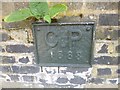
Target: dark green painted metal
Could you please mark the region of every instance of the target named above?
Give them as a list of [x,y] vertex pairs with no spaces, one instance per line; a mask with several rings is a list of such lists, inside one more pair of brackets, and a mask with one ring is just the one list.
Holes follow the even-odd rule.
[[63,66],[80,67],[88,67],[91,65],[91,61],[93,53],[93,49],[94,33],[94,22],[76,22],[72,23],[54,23],[50,24],[42,23],[33,23],[33,30],[35,49],[35,57],[37,64],[39,64],[41,66]]

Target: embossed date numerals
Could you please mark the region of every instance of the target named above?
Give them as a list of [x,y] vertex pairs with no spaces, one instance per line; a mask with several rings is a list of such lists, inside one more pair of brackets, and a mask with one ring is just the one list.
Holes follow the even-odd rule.
[[[76,55],[74,56],[72,51],[68,51],[68,52],[64,54],[65,53],[61,50],[62,51],[58,51],[57,54],[58,59],[62,59],[64,56],[65,55],[66,56],[68,60],[72,60],[74,57],[78,60],[80,60],[81,56],[81,53],[82,52],[78,51],[74,54]],[[51,54],[50,52],[51,59],[52,58],[54,57],[54,53]]]

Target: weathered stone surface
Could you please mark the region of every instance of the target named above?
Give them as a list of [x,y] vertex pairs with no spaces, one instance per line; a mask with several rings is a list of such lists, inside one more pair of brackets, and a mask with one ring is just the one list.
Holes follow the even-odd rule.
[[46,80],[42,79],[39,80],[39,81],[45,84],[46,82]]
[[20,71],[19,73],[24,74],[31,73],[29,74],[38,73],[40,69],[38,68],[40,67],[34,66],[21,66]]
[[60,76],[57,80],[58,83],[67,83],[68,82],[68,78],[60,78]]
[[13,73],[19,73],[20,69],[20,66],[12,66],[12,69]]
[[88,82],[98,84],[102,84],[104,80],[105,79],[97,78],[93,78]]
[[120,64],[120,56],[118,56],[117,60],[118,58],[118,64]]
[[116,72],[119,74],[120,74],[120,70],[119,68]]
[[28,57],[24,58],[25,57],[21,58],[20,57],[19,62],[24,63],[28,63],[29,62],[29,58]]
[[112,54],[116,51],[114,49],[115,45],[114,42],[108,42],[110,41],[106,42],[99,42],[95,43],[95,53],[98,54],[102,54],[106,53],[107,55],[107,53]]
[[101,68],[99,69],[97,69],[97,74],[100,75],[111,75],[111,73],[112,73],[110,68],[102,68],[104,69]]
[[76,76],[70,80],[70,83],[75,84],[81,84],[79,85],[84,84],[86,83],[86,80],[80,77]]
[[99,17],[99,25],[104,26],[110,26],[108,25],[114,26],[118,26],[118,14],[100,14]]
[[117,10],[118,8],[118,3],[116,2],[94,2],[90,3],[92,2],[88,3],[90,2],[86,2],[86,7],[87,9],[98,10]]
[[23,78],[24,81],[29,82],[33,82],[34,80],[34,76],[30,76],[24,75]]
[[109,28],[100,28],[100,26],[96,32],[96,37],[94,38],[101,40],[117,40],[119,35],[118,36],[119,30],[112,28],[113,29]]
[[27,39],[28,39],[26,30],[24,29],[17,29],[19,30],[14,30],[10,31],[10,35],[13,40],[25,43],[27,43]]
[[7,45],[6,48],[7,52],[12,53],[28,53],[33,52],[33,46],[28,47],[24,45]]
[[119,44],[116,48],[117,53],[120,53],[120,46]]
[[99,64],[104,65],[102,64],[107,65],[118,65],[118,57],[105,56],[101,56],[99,57],[98,57],[94,59],[93,64]]
[[101,48],[102,49],[97,52],[99,53],[108,53],[108,45],[104,44]]
[[118,37],[120,37],[120,30],[118,30]]
[[108,80],[113,84],[115,84],[117,81],[118,80]]
[[10,77],[12,81],[19,81],[19,75],[9,75],[9,77]]
[[2,73],[12,73],[12,71],[10,66],[2,66]]
[[[11,39],[10,38],[7,33],[0,33],[0,36],[2,36],[2,41],[6,41]],[[1,41],[1,40],[0,39],[0,41]]]
[[0,56],[1,59],[2,57],[2,63],[4,64],[15,63],[15,57],[13,56]]

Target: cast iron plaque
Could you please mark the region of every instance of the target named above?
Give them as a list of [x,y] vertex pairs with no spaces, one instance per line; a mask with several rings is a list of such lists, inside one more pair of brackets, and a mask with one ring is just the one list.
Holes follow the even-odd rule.
[[68,66],[83,67],[90,66],[91,64],[93,44],[94,26],[94,22],[76,22],[72,23],[54,23],[50,24],[44,23],[34,23],[33,26],[33,34],[35,38],[34,41],[35,46],[35,50],[36,62],[41,66]]

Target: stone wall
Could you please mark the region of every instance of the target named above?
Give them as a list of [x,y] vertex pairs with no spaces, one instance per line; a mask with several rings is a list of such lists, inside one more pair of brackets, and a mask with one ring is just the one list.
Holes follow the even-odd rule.
[[[96,29],[94,53],[94,60],[92,60],[92,67],[88,68],[58,67],[39,67],[35,62],[34,54],[33,51],[34,49],[33,44],[34,46],[33,39],[31,29],[29,26],[30,25],[30,21],[29,20],[21,22],[13,23],[8,23],[2,22],[2,26],[0,30],[0,34],[1,38],[0,43],[0,51],[1,49],[0,56],[0,71],[2,72],[0,75],[0,81],[2,81],[2,87],[14,87],[20,88],[24,87],[31,88],[35,87],[38,88],[42,88],[46,87],[51,88],[84,88],[106,88],[104,87],[113,88],[118,88],[118,84],[120,83],[119,77],[120,73],[120,68],[119,70],[118,66],[120,63],[120,58],[119,54],[120,52],[119,48],[120,46],[118,42],[119,40],[120,42],[120,29],[118,26],[119,24],[118,7],[120,7],[120,3],[116,2],[67,2],[68,7],[69,7],[67,12],[60,15],[56,17],[58,20],[58,22],[64,22],[85,21],[95,21],[96,25],[95,29]],[[2,18],[10,12],[12,11],[28,5],[28,3],[23,2],[25,3],[2,2]],[[50,5],[54,4],[55,3],[50,3]]]

